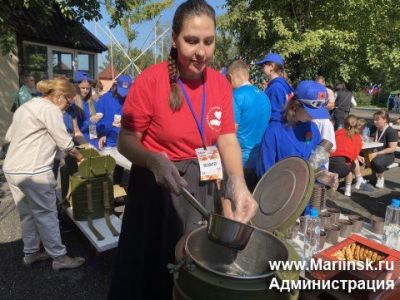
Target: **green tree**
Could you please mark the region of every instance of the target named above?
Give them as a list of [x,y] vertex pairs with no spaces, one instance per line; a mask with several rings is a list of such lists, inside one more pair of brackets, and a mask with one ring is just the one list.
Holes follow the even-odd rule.
[[[80,22],[98,20],[102,18],[101,9],[101,1],[93,0],[9,0],[2,2],[0,13],[0,47],[3,54],[8,53],[15,44],[14,35],[14,29],[9,21],[17,16],[15,14],[25,10],[29,10],[40,16],[39,20],[45,27],[55,10],[59,9],[66,18]],[[160,13],[160,11],[172,4],[172,0],[164,0],[159,3],[149,0],[107,0],[107,5],[112,8],[109,12],[111,20],[111,28],[120,25],[124,28],[128,26],[126,22],[130,19],[131,24],[135,24],[152,18]]]
[[370,82],[383,82],[389,87],[394,86],[400,75],[400,37],[398,33],[400,29],[400,6],[398,0],[248,0],[226,0],[227,11],[224,26],[230,30],[236,40],[239,53],[250,61],[258,59],[270,51],[277,51],[285,57],[290,76],[294,80],[312,78],[319,73],[325,75],[330,82],[343,80],[351,84],[351,88],[358,88]]
[[113,19],[113,23],[118,17],[118,23],[122,28],[128,41],[128,52],[132,45],[133,41],[137,38],[137,31],[132,27],[145,21],[151,20],[160,14],[164,10],[169,7],[173,4],[173,0],[163,0],[156,2],[146,0],[136,1],[125,1],[123,8],[124,14],[120,14],[119,9],[120,11],[121,7],[118,3],[120,1],[110,0],[105,1],[107,11]]
[[[230,32],[226,27],[221,26],[217,29],[216,36],[216,46],[215,50],[212,64],[214,68],[219,69],[223,67],[228,65],[237,55],[237,51],[232,34]],[[224,16],[219,19],[217,23],[222,23]]]
[[9,52],[15,44],[14,35],[14,29],[11,24],[10,19],[15,18],[15,14],[25,10],[31,11],[40,16],[39,21],[45,26],[53,14],[56,9],[60,9],[62,13],[66,18],[73,19],[81,23],[85,20],[97,20],[101,18],[100,7],[100,2],[93,0],[25,0],[24,1],[18,0],[2,1],[2,8],[0,11],[0,47],[4,55]]

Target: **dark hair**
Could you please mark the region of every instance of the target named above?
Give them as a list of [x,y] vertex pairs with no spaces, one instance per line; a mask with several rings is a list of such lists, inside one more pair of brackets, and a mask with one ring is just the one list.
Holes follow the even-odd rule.
[[[178,7],[176,11],[173,19],[172,30],[177,37],[181,32],[184,21],[189,17],[194,15],[199,16],[205,15],[211,18],[216,26],[216,19],[214,10],[206,1],[202,0],[189,0],[184,2]],[[176,48],[171,47],[170,53],[168,59],[168,69],[170,88],[170,106],[173,111],[176,111],[180,109],[182,105],[181,92],[177,83],[179,76],[179,71],[177,65],[178,54]]]
[[322,75],[318,75],[315,77],[315,81],[318,82],[325,82],[325,77]]
[[346,91],[347,89],[345,83],[341,82],[342,83],[337,83],[335,87],[335,90],[338,91]]
[[296,112],[301,108],[303,108],[303,106],[301,102],[295,99],[290,101],[289,101],[286,106],[284,112],[284,118],[286,121],[290,126],[294,125],[297,121],[296,116]]
[[273,71],[278,74],[282,76],[284,75],[284,66],[276,63],[270,62],[266,62],[265,65],[272,65],[273,67]]
[[351,114],[347,116],[344,121],[344,127],[346,131],[348,137],[352,138],[354,135],[359,133],[358,122],[358,118],[354,115]]
[[374,119],[376,117],[380,117],[384,119],[386,119],[386,120],[389,125],[390,119],[388,112],[383,110],[382,110],[375,112],[373,115]]

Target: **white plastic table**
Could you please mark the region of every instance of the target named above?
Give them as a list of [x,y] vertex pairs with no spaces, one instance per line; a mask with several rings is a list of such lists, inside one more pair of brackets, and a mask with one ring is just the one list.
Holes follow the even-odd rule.
[[384,145],[383,143],[377,142],[363,142],[363,146],[362,149],[371,149],[380,147]]
[[99,153],[102,155],[109,155],[115,159],[117,165],[118,165],[124,168],[125,169],[129,170],[131,169],[131,165],[132,163],[120,153],[119,152],[116,147],[106,147]]
[[[103,252],[110,249],[117,247],[119,238],[119,236],[113,236],[111,232],[106,223],[104,218],[98,219],[93,220],[93,225],[105,239],[101,240],[100,242],[89,228],[87,221],[77,221],[73,219],[72,207],[67,207],[66,213],[82,232],[91,243],[95,247],[98,252]],[[121,231],[121,225],[122,221],[117,217],[115,215],[111,215],[110,218],[111,222],[115,229],[119,232]]]

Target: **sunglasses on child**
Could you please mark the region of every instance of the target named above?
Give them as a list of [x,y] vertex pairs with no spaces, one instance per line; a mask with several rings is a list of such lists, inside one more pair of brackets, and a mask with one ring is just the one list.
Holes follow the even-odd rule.
[[297,100],[310,107],[315,108],[320,108],[324,106],[326,106],[327,100],[315,100],[301,99],[297,99]]

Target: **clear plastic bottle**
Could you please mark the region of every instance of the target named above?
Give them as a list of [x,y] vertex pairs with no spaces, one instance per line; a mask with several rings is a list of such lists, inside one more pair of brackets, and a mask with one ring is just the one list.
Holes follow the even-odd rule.
[[384,230],[382,238],[382,243],[387,246],[394,249],[398,249],[400,246],[400,241],[399,243],[400,235],[400,199],[392,199],[391,204],[387,207],[385,217],[385,221]]
[[318,215],[318,210],[313,208],[310,211],[310,215],[306,217],[303,235],[304,248],[303,251],[303,260],[309,263],[314,254],[318,251],[319,246],[320,230],[320,219]]
[[325,164],[329,161],[330,152],[331,148],[332,150],[333,144],[327,140],[323,139],[320,144],[316,147],[310,156],[308,160],[313,170],[321,169],[320,168],[321,166]]
[[97,136],[96,124],[95,124],[91,122],[89,122],[89,138],[91,139],[95,139],[99,136]]

